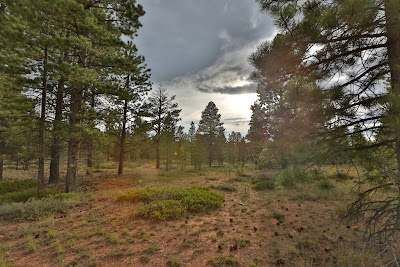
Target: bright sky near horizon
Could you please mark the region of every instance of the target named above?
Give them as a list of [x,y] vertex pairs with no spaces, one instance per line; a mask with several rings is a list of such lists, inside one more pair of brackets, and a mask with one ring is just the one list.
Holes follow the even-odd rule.
[[250,107],[256,99],[256,85],[248,79],[252,69],[247,60],[248,56],[254,51],[261,42],[272,39],[276,33],[272,20],[267,14],[261,13],[255,0],[170,0],[166,1],[156,0],[137,0],[145,9],[146,15],[140,19],[143,26],[138,32],[139,36],[134,39],[140,54],[145,56],[147,65],[151,70],[154,87],[162,85],[172,94],[176,95],[176,99],[181,109],[182,124],[187,132],[191,120],[197,124],[201,117],[201,113],[209,101],[213,101],[218,107],[227,132],[236,131],[246,134],[248,130],[248,125],[251,115]]

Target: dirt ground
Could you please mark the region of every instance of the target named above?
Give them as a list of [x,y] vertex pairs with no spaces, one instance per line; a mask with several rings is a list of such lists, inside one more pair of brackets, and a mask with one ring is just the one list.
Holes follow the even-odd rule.
[[[206,168],[201,171],[196,171],[189,167],[168,172],[157,170],[149,163],[131,169],[127,168],[124,175],[117,176],[114,169],[105,169],[97,171],[93,175],[81,177],[82,203],[64,214],[58,214],[36,221],[18,222],[0,221],[0,266],[380,266],[379,262],[367,253],[362,253],[362,225],[340,223],[339,217],[353,197],[351,193],[352,181],[345,183],[331,182],[336,186],[332,193],[318,199],[306,200],[301,197],[306,192],[312,192],[312,184],[290,190],[283,189],[255,191],[250,183],[239,181],[223,167]],[[130,190],[152,188],[180,188],[194,185],[211,186],[212,190],[225,195],[225,201],[222,208],[199,214],[191,214],[178,220],[157,222],[142,218],[136,214],[139,204],[116,202],[116,197]],[[249,167],[243,171],[252,178],[263,172]],[[228,185],[237,191],[229,191],[218,189],[218,185]],[[62,188],[62,183],[54,188]]]

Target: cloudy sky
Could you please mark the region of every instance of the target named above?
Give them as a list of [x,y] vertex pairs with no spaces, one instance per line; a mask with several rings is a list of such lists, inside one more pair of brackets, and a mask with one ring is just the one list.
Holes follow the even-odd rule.
[[191,121],[197,124],[205,107],[209,101],[213,101],[219,109],[225,127],[228,132],[237,131],[247,133],[249,120],[251,115],[250,107],[256,99],[256,85],[249,81],[248,77],[252,70],[246,59],[252,53],[261,42],[272,39],[276,32],[272,20],[265,14],[260,13],[257,5],[254,0],[138,0],[147,13],[141,20],[143,26],[139,31],[139,35],[135,40],[140,54],[144,55],[148,66],[152,71],[152,79],[155,88],[162,84],[172,94],[176,95],[176,99],[181,109],[182,124],[186,131]]

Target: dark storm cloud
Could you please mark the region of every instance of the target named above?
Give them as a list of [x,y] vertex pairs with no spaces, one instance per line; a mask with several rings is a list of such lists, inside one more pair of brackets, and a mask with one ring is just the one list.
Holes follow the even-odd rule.
[[[271,21],[266,15],[259,12],[255,0],[170,0],[166,1],[158,0],[138,0],[144,7],[146,14],[141,20],[143,27],[139,32],[136,42],[140,53],[146,57],[146,62],[152,70],[152,80],[156,82],[170,81],[177,77],[191,75],[197,76],[197,83],[202,83],[217,78],[221,72],[233,73],[247,79],[250,67],[243,64],[248,55],[244,55],[240,64],[225,65],[212,72],[205,72],[200,76],[195,75],[200,71],[206,68],[222,62],[218,62],[218,58],[222,57],[226,54],[241,50],[251,43],[255,45],[273,34],[274,29]],[[196,88],[205,89],[203,85]],[[227,85],[228,92],[231,86]],[[220,86],[221,91],[225,86]]]

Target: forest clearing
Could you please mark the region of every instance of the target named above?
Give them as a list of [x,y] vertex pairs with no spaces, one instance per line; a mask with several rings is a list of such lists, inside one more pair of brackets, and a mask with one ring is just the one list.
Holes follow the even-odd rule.
[[[351,191],[357,182],[355,169],[344,165],[339,168],[339,176],[336,168],[326,166],[325,175],[299,172],[309,177],[298,178],[298,174],[289,173],[278,175],[255,169],[251,166],[245,166],[243,171],[231,171],[231,179],[227,167],[206,167],[199,171],[189,167],[182,169],[175,168],[168,172],[155,169],[152,163],[131,164],[124,175],[116,175],[117,165],[111,164],[89,176],[82,176],[80,190],[71,203],[54,212],[51,206],[42,216],[38,206],[15,215],[12,220],[7,219],[6,202],[24,192],[20,190],[14,194],[1,192],[0,260],[1,266],[381,266],[380,262],[368,254],[362,254],[363,245],[361,241],[363,226],[355,223],[340,223],[347,206],[355,197]],[[133,190],[190,188],[194,186],[201,186],[224,196],[224,203],[219,207],[197,213],[190,212],[166,219],[145,218],[137,213],[143,202],[118,201],[118,197]],[[21,170],[5,169],[5,175],[13,179],[4,182],[19,180],[23,177],[34,177],[35,173]],[[293,179],[293,186],[285,188],[279,186],[283,179]],[[62,192],[63,185],[55,185],[48,190]],[[33,185],[27,192],[36,193]],[[310,175],[319,176],[318,180]]]
[[0,0],[0,266],[361,266],[400,267],[400,0],[168,0]]

